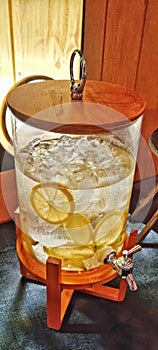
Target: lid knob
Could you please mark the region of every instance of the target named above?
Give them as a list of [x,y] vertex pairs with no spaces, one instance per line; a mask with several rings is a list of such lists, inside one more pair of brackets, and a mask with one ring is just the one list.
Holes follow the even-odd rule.
[[[70,77],[71,87],[70,85],[71,95],[72,99],[77,99],[75,100],[82,99],[82,95],[86,80],[86,65],[85,60],[81,51],[77,49],[75,50],[74,50],[71,56],[70,61]],[[78,53],[80,57],[81,76],[80,82],[79,83],[75,83],[75,81],[73,71],[73,66],[74,58],[76,54],[77,53]]]

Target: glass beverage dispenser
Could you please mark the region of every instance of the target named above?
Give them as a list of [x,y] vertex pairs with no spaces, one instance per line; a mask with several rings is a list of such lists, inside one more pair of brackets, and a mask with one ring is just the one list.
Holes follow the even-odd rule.
[[11,91],[6,99],[11,112],[15,163],[19,204],[20,228],[18,236],[17,252],[24,265],[26,253],[33,273],[42,277],[46,262],[49,256],[61,259],[62,270],[71,273],[81,274],[91,270],[95,271],[102,266],[107,255],[114,250],[118,256],[123,250],[126,237],[126,226],[135,169],[144,105],[143,98],[134,92],[123,87],[98,81],[85,81],[84,74],[80,83],[76,84],[71,70],[71,93],[69,81],[51,80],[22,85]]

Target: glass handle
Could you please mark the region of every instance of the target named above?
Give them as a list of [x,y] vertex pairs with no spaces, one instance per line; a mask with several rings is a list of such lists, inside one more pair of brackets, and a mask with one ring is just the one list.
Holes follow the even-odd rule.
[[[3,100],[0,111],[0,141],[2,146],[10,155],[14,156],[13,142],[12,141],[8,133],[6,125],[6,120],[7,102],[7,95],[6,95]],[[18,86],[28,83],[35,80],[54,80],[50,77],[49,77],[42,75],[33,75],[26,77],[14,84],[8,92],[7,94]]]

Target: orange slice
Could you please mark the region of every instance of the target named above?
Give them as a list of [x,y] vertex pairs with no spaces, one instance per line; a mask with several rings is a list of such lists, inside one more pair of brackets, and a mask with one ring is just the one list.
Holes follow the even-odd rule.
[[30,201],[33,208],[39,217],[40,217],[47,222],[53,224],[60,224],[66,221],[66,220],[71,212],[73,212],[74,208],[74,204],[73,197],[70,192],[65,186],[58,183],[52,183],[54,182],[50,183],[47,183],[39,184],[33,187],[30,196]]

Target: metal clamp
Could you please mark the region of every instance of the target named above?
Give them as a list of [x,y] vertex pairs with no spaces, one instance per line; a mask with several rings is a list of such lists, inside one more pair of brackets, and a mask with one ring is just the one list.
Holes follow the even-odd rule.
[[[72,99],[82,99],[82,95],[86,80],[86,66],[84,58],[82,53],[80,50],[76,49],[77,50],[74,50],[71,56],[70,63],[70,79],[71,85],[70,89],[71,91],[71,95]],[[76,83],[74,77],[73,68],[74,58],[76,54],[77,53],[78,53],[80,57],[81,74],[81,78],[79,83]]]

